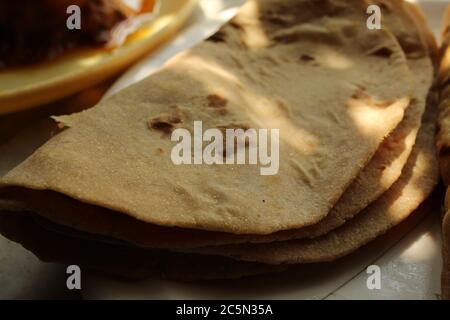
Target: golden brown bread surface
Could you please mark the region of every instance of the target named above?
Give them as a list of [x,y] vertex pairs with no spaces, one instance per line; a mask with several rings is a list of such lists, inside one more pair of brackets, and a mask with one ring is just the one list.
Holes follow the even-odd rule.
[[[249,246],[210,248],[198,251],[273,264],[282,263],[305,263],[333,260],[353,251],[406,218],[427,196],[436,182],[436,169],[431,155],[432,111],[427,116],[427,123],[402,175],[394,185],[413,145],[433,69],[423,44],[426,40],[416,28],[390,16],[394,36],[387,30],[379,32],[373,40],[361,36],[354,19],[341,13],[334,19],[323,17],[306,7],[306,17],[298,18],[298,13],[305,14],[305,1],[296,2],[300,11],[290,16],[282,5],[289,1],[267,1],[274,10],[257,12],[263,16],[254,20],[255,2],[250,2],[243,14],[208,42],[177,59],[152,79],[147,80],[88,112],[58,119],[70,127],[6,176],[4,192],[15,192],[10,186],[26,187],[19,196],[35,194],[36,211],[54,203],[46,203],[54,196],[70,207],[72,199],[66,199],[64,195],[92,204],[116,210],[105,215],[112,220],[105,226],[107,235],[120,238],[115,232],[124,226],[123,222],[160,224],[163,232],[173,226],[243,233],[262,233],[253,239],[265,237],[265,233],[298,226],[307,226],[325,217],[339,195],[345,200],[344,189],[350,185],[348,192],[367,193],[359,205],[364,207],[389,188],[379,199],[360,214],[340,228],[315,240],[303,240]],[[302,159],[282,174],[281,179],[271,179],[269,184],[263,184],[242,168],[233,168],[249,180],[242,180],[250,186],[235,185],[236,178],[218,168],[204,172],[193,169],[186,175],[164,173],[174,169],[155,155],[149,156],[155,163],[148,161],[146,150],[157,147],[165,153],[170,150],[163,132],[149,129],[146,125],[166,114],[168,104],[187,122],[197,116],[204,118],[210,125],[216,118],[237,121],[241,126],[266,124],[271,121],[288,128],[289,134],[285,138],[285,156]],[[285,86],[294,80],[307,87],[307,81],[320,81],[328,89],[336,86],[348,93],[347,97],[325,96],[325,101],[335,103],[332,98],[356,100],[366,95],[347,91],[347,85],[353,86],[357,79],[367,81],[370,87],[375,83],[359,74],[373,71],[384,66],[379,60],[385,59],[398,72],[409,67],[417,78],[413,84],[414,96],[402,122],[398,125],[405,106],[379,105],[374,109],[356,104],[358,111],[352,114],[353,100],[348,111],[351,121],[338,123],[340,114],[333,114],[333,122],[322,111],[334,112],[339,105],[316,112],[312,104],[305,107],[293,104],[315,99],[321,91],[316,88],[301,97],[285,96],[283,88],[269,88],[268,84],[277,86],[280,80]],[[262,202],[272,204],[271,191],[282,197],[282,202],[293,203],[281,224],[275,215],[262,217],[242,200],[237,192],[255,196],[262,186],[270,189]],[[326,161],[323,173],[314,166],[321,158],[307,153],[324,143],[334,159],[345,151],[340,148],[352,137],[370,144],[362,147],[351,140],[350,156],[359,160],[341,167],[342,159],[332,164]],[[393,169],[386,184],[370,189],[366,184],[385,162]],[[220,117],[213,111],[200,108],[212,95],[220,100]],[[213,81],[205,83],[198,79],[185,85],[181,80],[182,76],[196,77],[190,68],[196,65],[203,67],[193,70]],[[290,51],[305,50],[302,68],[295,69]],[[83,220],[92,221],[88,210],[67,225],[84,230]],[[336,0],[325,11],[331,13],[345,11],[344,2]],[[401,89],[406,93],[409,89],[380,85],[378,94],[387,95]],[[308,70],[325,66],[327,74],[312,80]],[[287,126],[291,122],[302,129],[301,138],[308,137],[306,145],[294,140],[297,128]],[[405,71],[402,78],[396,73],[396,78],[387,80],[390,86],[397,81],[404,83],[413,77]],[[399,11],[396,2],[382,1],[390,11],[406,15],[406,11]],[[236,207],[211,214],[211,207],[218,208],[224,203],[232,203]],[[324,233],[338,226],[359,212],[359,207],[331,228],[320,231]],[[343,83],[326,83],[330,73],[343,78]],[[354,167],[345,179],[337,176],[345,166]],[[249,274],[254,266],[268,272],[272,268],[257,263],[242,273]],[[255,110],[254,101],[265,104],[268,111]],[[256,61],[258,65],[266,59],[269,63],[261,70],[250,64]],[[288,67],[296,71],[306,71],[308,80],[296,75]],[[302,206],[300,216],[290,215],[298,205]],[[267,71],[276,72],[279,68],[286,72],[281,75],[267,75]],[[302,237],[309,232],[295,230],[296,237]],[[280,105],[273,96],[288,100]],[[362,104],[370,105],[375,102],[363,98]],[[356,190],[349,184],[356,175]],[[280,45],[279,52],[267,45],[269,39],[271,46]],[[46,212],[54,220],[65,218]],[[308,131],[320,137],[317,144]],[[306,123],[297,113],[310,117]],[[304,19],[309,22],[301,24],[294,19]],[[346,128],[348,124],[357,126],[357,130]],[[191,193],[192,179],[197,192]],[[190,107],[178,106],[187,100]],[[331,133],[325,133],[331,126],[336,129]],[[40,191],[48,188],[60,193]],[[220,47],[225,42],[232,50]],[[315,37],[320,37],[320,44],[313,42]],[[213,184],[215,178],[224,184]],[[350,57],[355,66],[347,64]],[[309,203],[297,202],[299,197]],[[337,188],[335,178],[341,179]],[[4,203],[15,207],[13,201]],[[168,185],[160,185],[160,178]],[[212,233],[204,233],[205,240]],[[408,57],[405,61],[401,48]],[[240,45],[252,53],[244,52]],[[307,38],[302,45],[300,38]],[[292,148],[293,143],[301,152]],[[249,221],[257,224],[249,227]],[[383,140],[390,131],[389,139]]]
[[[343,1],[328,1],[329,6],[319,10],[308,1],[248,1],[235,20],[224,28],[225,36],[223,40],[206,41],[174,60],[156,74],[85,112],[57,119],[69,128],[51,140],[2,179],[2,184],[40,190],[47,189],[62,193],[80,201],[112,209],[147,223],[160,225],[244,234],[265,234],[314,224],[325,217],[350,183],[374,154],[385,137],[401,122],[411,94],[410,74],[404,55],[392,34],[385,30],[368,34],[365,26],[344,18],[333,19],[329,16],[349,6]],[[193,120],[202,120],[204,128],[230,127],[281,128],[280,157],[282,164],[277,176],[262,176],[255,166],[175,166],[169,156],[174,143],[157,128],[149,129],[148,122],[174,112],[182,116],[180,126],[192,130]],[[212,108],[208,103],[210,96],[220,96],[226,107]],[[386,57],[380,57],[380,50],[391,53]],[[313,61],[301,59],[302,55],[313,57]],[[276,20],[278,14],[286,21]]]
[[376,237],[384,233],[389,229],[398,224],[411,214],[430,194],[437,182],[438,178],[437,162],[434,144],[434,139],[436,111],[432,103],[425,117],[413,152],[399,180],[384,194],[380,198],[361,213],[341,227],[324,236],[310,240],[297,240],[271,243],[267,244],[252,244],[233,246],[210,247],[191,251],[189,252],[213,255],[222,255],[241,260],[271,264],[292,264],[321,262],[334,260],[352,252]]
[[[7,195],[16,199],[16,209],[24,209],[35,211],[60,224],[95,234],[117,238],[143,247],[158,248],[190,248],[213,245],[250,242],[261,243],[294,239],[311,238],[323,235],[340,226],[353,217],[387,190],[399,177],[414,144],[426,101],[426,97],[433,78],[433,66],[428,56],[433,54],[435,45],[429,45],[435,40],[426,38],[427,28],[420,29],[415,21],[407,11],[410,7],[396,6],[385,12],[385,26],[392,27],[392,32],[400,42],[406,43],[405,37],[415,50],[409,52],[408,64],[415,79],[415,87],[413,99],[401,123],[381,145],[372,159],[351,184],[328,215],[318,223],[307,227],[279,232],[268,235],[237,235],[226,233],[217,233],[175,228],[166,228],[138,221],[101,208],[79,203],[58,194],[41,191],[14,190],[14,194]],[[353,6],[355,13],[346,11],[346,15],[355,15],[354,18],[365,19],[363,11]],[[416,43],[413,47],[410,43]]]
[[434,103],[429,105],[416,144],[400,179],[376,201],[351,220],[339,228],[330,232],[324,236],[310,240],[296,240],[266,244],[251,244],[205,248],[191,251],[223,255],[247,261],[281,264],[287,263],[292,264],[332,261],[350,253],[382,234],[405,219],[430,195],[438,181],[439,177],[438,167],[434,142],[437,112]]

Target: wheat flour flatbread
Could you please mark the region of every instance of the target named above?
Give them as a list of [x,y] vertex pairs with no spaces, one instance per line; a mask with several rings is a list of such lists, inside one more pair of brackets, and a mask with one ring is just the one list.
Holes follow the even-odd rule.
[[192,251],[211,254],[223,255],[246,261],[262,262],[272,264],[295,264],[331,261],[346,255],[354,251],[401,222],[411,214],[431,193],[438,181],[438,168],[434,138],[436,123],[436,109],[432,103],[428,109],[415,146],[399,180],[375,202],[368,207],[361,213],[341,227],[321,237],[310,240],[296,240],[263,244],[248,244],[211,247]]
[[[39,257],[42,261],[64,264],[77,264],[85,270],[89,269],[105,274],[133,280],[145,279],[151,277],[156,277],[179,281],[213,280],[220,279],[236,279],[244,277],[290,270],[303,275],[314,274],[319,277],[321,270],[329,270],[329,265],[321,264],[286,266],[288,265],[268,265],[238,261],[218,256],[211,256],[171,253],[163,251],[135,248],[118,244],[105,243],[63,235],[49,231],[47,227],[49,222],[43,222],[41,218],[29,213],[16,213],[0,212],[0,232],[9,239],[19,243]],[[404,232],[419,221],[424,215],[436,212],[436,198],[428,198],[407,222],[390,230],[389,233],[372,243],[367,250],[377,250],[379,245],[374,242],[394,241],[398,240]],[[282,278],[289,278],[290,274],[285,274]]]
[[[309,227],[275,233],[267,236],[247,235],[238,236],[225,233],[199,233],[198,231],[173,228],[166,229],[133,221],[124,222],[128,218],[120,219],[108,219],[113,214],[99,208],[87,208],[58,195],[46,193],[40,193],[36,199],[28,192],[26,196],[16,194],[15,199],[27,199],[27,204],[17,205],[17,209],[21,210],[25,209],[42,213],[46,217],[64,225],[73,226],[80,230],[103,235],[109,235],[118,239],[126,240],[140,246],[169,248],[194,247],[218,244],[250,242],[269,242],[320,236],[339,226],[352,217],[377,198],[397,180],[414,144],[425,102],[425,98],[432,81],[433,73],[432,65],[427,55],[427,47],[416,45],[412,46],[415,50],[415,55],[409,54],[408,63],[416,78],[416,86],[415,97],[407,111],[405,117],[399,126],[383,143],[369,164],[361,172],[326,218],[319,223]],[[397,37],[405,37],[405,29],[410,33],[406,35],[410,44],[415,37],[415,41],[420,42],[420,37],[416,34],[417,27],[408,16],[403,15],[402,18],[407,27],[399,26],[397,20],[391,18],[387,19],[386,26],[393,20],[396,28]],[[386,15],[398,14],[391,9]],[[101,213],[106,216],[93,218]],[[429,51],[433,51],[431,44]],[[51,201],[39,201],[45,199]],[[65,201],[70,203],[60,203]]]
[[[14,200],[12,203],[12,207],[14,207]],[[61,194],[60,194],[56,194],[54,195],[61,196]],[[14,192],[14,189],[9,189],[11,190],[7,190],[9,191],[13,190]],[[336,230],[338,231],[342,229],[343,228]],[[271,269],[269,267],[266,268]],[[353,222],[352,220],[351,222]],[[174,264],[173,262],[172,264]],[[410,106],[410,108],[411,108],[411,107]],[[409,112],[409,109],[408,110]],[[397,184],[396,183],[396,185],[397,185]],[[22,191],[23,191],[23,190],[22,189]],[[397,218],[398,218],[398,217],[397,216]],[[355,217],[355,219],[356,219],[356,218]],[[258,265],[259,265],[259,264],[258,263]],[[247,272],[248,272],[248,271],[247,270]],[[250,271],[250,273],[251,273],[251,272]]]
[[327,235],[311,240],[298,240],[258,245],[249,245],[214,247],[194,251],[198,253],[204,253],[230,256],[234,258],[275,264],[280,263],[308,263],[334,260],[353,251],[389,229],[407,217],[430,193],[437,181],[437,163],[433,141],[435,122],[435,114],[432,104],[427,114],[414,150],[401,177],[387,193],[360,214],[341,227]]
[[[249,1],[235,20],[225,26],[223,39],[212,38],[177,58],[156,74],[87,111],[58,119],[69,128],[55,137],[2,179],[2,186],[18,186],[31,189],[56,191],[80,201],[114,210],[131,216],[141,221],[158,225],[247,234],[266,234],[313,224],[324,218],[349,184],[374,154],[383,140],[399,123],[409,102],[411,86],[407,64],[393,37],[386,31],[367,34],[366,27],[347,19],[335,19],[322,13],[317,19],[316,8],[308,1]],[[175,166],[168,157],[174,144],[160,129],[179,126],[192,129],[193,120],[203,120],[204,128],[230,127],[281,128],[280,155],[282,163],[277,176],[261,176],[258,168],[251,166]],[[263,18],[279,9],[291,21],[281,24]],[[380,47],[391,52],[389,63],[377,56]],[[308,2],[300,15],[284,6],[300,7]],[[176,117],[176,123],[166,123]]]
[[83,268],[97,271],[111,275],[136,280],[154,277],[186,281],[197,280],[230,279],[266,273],[280,272],[286,270],[288,266],[278,266],[241,262],[223,257],[173,253],[165,251],[145,250],[128,246],[120,246],[72,238],[51,232],[39,226],[29,213],[17,213],[0,212],[0,233],[12,241],[20,243],[23,247],[32,252],[42,261],[69,265],[75,264]]
[[385,141],[369,164],[361,172],[326,218],[317,224],[304,228],[280,232],[265,236],[250,236],[221,233],[206,232],[176,228],[165,228],[141,222],[126,216],[118,216],[118,214],[101,208],[79,203],[62,195],[46,191],[35,191],[15,189],[3,190],[3,196],[9,199],[2,204],[0,199],[0,206],[5,210],[25,210],[37,212],[49,219],[66,226],[99,235],[108,236],[126,241],[142,247],[163,248],[199,247],[209,245],[251,242],[262,243],[320,236],[341,225],[355,215],[367,205],[377,198],[397,180],[414,144],[420,123],[424,102],[422,98],[413,102],[406,112],[405,118],[396,130]]

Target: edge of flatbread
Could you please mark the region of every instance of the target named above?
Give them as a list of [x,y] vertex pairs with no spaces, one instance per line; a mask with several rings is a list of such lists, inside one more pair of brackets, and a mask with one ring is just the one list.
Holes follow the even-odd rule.
[[[444,15],[442,37],[443,41],[441,49],[441,59],[439,77],[438,77],[440,93],[440,102],[439,106],[440,112],[438,120],[438,131],[436,141],[439,154],[439,159],[442,179],[447,187],[450,185],[450,5]],[[444,214],[442,226],[443,242],[442,255],[443,253],[443,265],[441,278],[442,288],[442,299],[450,300],[450,209],[450,188],[448,188],[444,209]]]
[[273,243],[261,245],[257,244],[235,245],[212,247],[188,251],[190,252],[223,255],[246,261],[261,262],[271,264],[293,264],[332,261],[348,254],[356,250],[382,234],[405,219],[431,194],[439,179],[438,163],[434,141],[437,111],[433,102],[428,107],[416,144],[399,180],[375,202],[368,207],[361,213],[341,227],[321,237],[310,240],[297,240]]

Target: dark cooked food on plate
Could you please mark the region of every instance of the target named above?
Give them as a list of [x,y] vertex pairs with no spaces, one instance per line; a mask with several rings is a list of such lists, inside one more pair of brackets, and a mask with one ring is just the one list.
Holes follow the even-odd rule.
[[[0,68],[5,67],[31,64],[51,60],[75,48],[90,46],[100,46],[108,44],[112,38],[112,31],[121,23],[141,13],[151,11],[154,6],[155,0],[142,0],[138,10],[127,5],[124,0],[22,0],[20,1],[0,1]],[[67,29],[66,22],[70,15],[67,8],[72,5],[78,5],[81,12],[81,29]]]

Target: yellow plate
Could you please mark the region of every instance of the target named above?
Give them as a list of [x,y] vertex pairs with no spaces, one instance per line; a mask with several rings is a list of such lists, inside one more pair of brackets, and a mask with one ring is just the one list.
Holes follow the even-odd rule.
[[26,68],[16,68],[0,72],[0,114],[15,112],[53,101],[77,92],[94,85],[116,74],[147,53],[174,34],[182,25],[191,14],[198,0],[162,0],[158,16],[148,25],[140,29],[128,39],[124,45],[113,50],[97,49],[87,49],[68,54],[62,59]]

